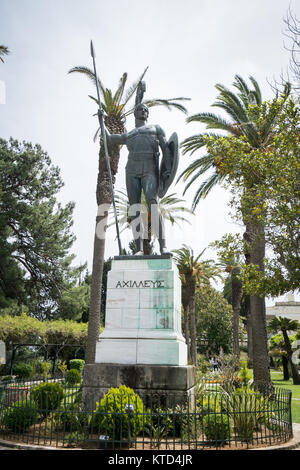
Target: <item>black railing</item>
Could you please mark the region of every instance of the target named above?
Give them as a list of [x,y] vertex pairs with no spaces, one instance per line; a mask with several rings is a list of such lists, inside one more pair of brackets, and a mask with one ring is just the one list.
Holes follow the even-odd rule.
[[254,387],[229,388],[215,387],[212,391],[206,383],[202,383],[196,394],[184,400],[173,394],[158,397],[149,395],[142,400],[138,395],[115,392],[107,395],[92,409],[84,408],[82,404],[81,387],[68,385],[62,380],[46,381],[38,381],[32,382],[19,382],[0,384],[0,439],[31,444],[60,447],[73,446],[83,448],[116,449],[128,448],[141,450],[145,449],[163,449],[176,450],[214,448],[234,448],[239,449],[265,446],[288,441],[292,436],[291,403],[291,392],[287,390],[271,388],[257,391]]

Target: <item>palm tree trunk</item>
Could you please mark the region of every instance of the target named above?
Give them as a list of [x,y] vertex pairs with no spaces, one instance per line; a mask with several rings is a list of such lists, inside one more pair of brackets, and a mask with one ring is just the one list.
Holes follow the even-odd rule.
[[[91,294],[90,308],[88,326],[88,335],[86,353],[86,361],[89,365],[95,362],[96,345],[98,340],[100,328],[101,297],[104,260],[105,239],[99,239],[95,230],[94,242],[93,261],[92,271]],[[104,217],[96,217],[96,229],[98,223],[102,221]]]
[[289,377],[288,360],[286,356],[284,355],[282,355],[282,359],[283,373],[283,379],[284,381],[288,381],[290,377]]
[[[257,295],[250,296],[250,311],[252,327],[253,360],[254,381],[256,385],[267,385],[271,384],[267,334],[265,304],[265,298]],[[264,231],[263,226],[257,222],[257,224],[253,223],[248,224],[248,234],[250,241],[250,263],[258,266],[262,271],[264,268],[265,246]]]
[[193,365],[197,366],[197,348],[196,333],[196,329],[195,308],[195,303],[194,298],[192,298],[189,305],[190,320],[191,340],[191,360]]
[[192,278],[187,281],[189,288],[189,304],[190,328],[191,353],[191,360],[193,365],[197,366],[197,337],[196,328],[195,305],[195,295],[196,285],[195,280],[196,279]]
[[240,315],[241,303],[243,292],[242,287],[242,283],[237,277],[240,273],[240,267],[234,267],[231,274],[232,290],[232,296],[233,318],[233,354],[239,358],[240,357],[239,336],[239,321]]
[[249,363],[252,368],[253,364],[253,352],[252,333],[252,327],[250,311],[250,297],[246,295],[245,300],[246,315],[247,335],[247,347],[248,351]]
[[186,283],[182,283],[182,303],[184,314],[184,334],[187,346],[188,357],[188,361],[192,360],[191,359],[190,335],[189,314],[189,294]]
[[286,330],[284,328],[282,331],[284,339],[286,351],[287,351],[287,357],[291,367],[292,376],[294,385],[300,385],[300,376],[297,369],[297,366],[293,363],[292,358],[292,350],[289,338]]
[[[93,364],[95,360],[96,345],[99,337],[100,325],[101,299],[105,244],[105,234],[107,223],[107,208],[111,205],[112,201],[110,190],[110,186],[109,177],[106,165],[104,148],[102,139],[100,139],[100,144],[99,163],[96,194],[96,198],[98,207],[98,214],[96,220],[96,227],[94,241],[93,264],[92,272],[91,295],[91,299],[88,326],[88,332],[86,352],[86,363]],[[109,149],[111,171],[113,183],[117,172],[119,157],[119,147],[113,144]],[[100,221],[104,228],[101,232],[101,238],[97,230]],[[111,131],[106,121],[107,128]]]

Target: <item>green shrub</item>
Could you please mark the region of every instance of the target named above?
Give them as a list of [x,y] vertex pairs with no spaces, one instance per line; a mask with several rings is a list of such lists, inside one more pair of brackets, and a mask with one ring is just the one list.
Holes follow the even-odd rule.
[[65,373],[65,380],[66,384],[71,386],[72,385],[80,384],[81,382],[81,373],[76,369],[71,369]]
[[144,418],[144,426],[147,433],[154,438],[158,436],[162,437],[164,436],[171,435],[173,428],[173,424],[171,416],[171,410],[158,407],[146,411]]
[[[93,413],[90,423],[92,430],[98,433],[106,435],[115,440],[127,439],[129,435],[128,423],[130,426],[130,431],[131,437],[135,437],[142,429],[145,421],[143,416],[144,406],[140,397],[130,388],[123,385],[118,388],[111,388],[108,392],[102,399],[100,403],[97,403],[96,409]],[[130,404],[134,406],[134,412],[129,414],[126,410],[126,405]]]
[[18,363],[20,364],[16,364],[14,368],[14,373],[17,377],[19,379],[28,379],[32,377],[34,371],[32,365],[28,363]]
[[66,361],[59,361],[59,363],[57,367],[60,372],[62,373],[63,377],[65,377],[65,374],[67,370],[67,366]]
[[50,377],[50,373],[52,366],[52,364],[51,363],[47,361],[44,361],[40,363],[42,376],[44,379],[45,380]]
[[74,447],[85,440],[85,434],[83,433],[74,432],[65,436],[64,441],[67,445],[69,447]]
[[251,379],[251,374],[247,366],[247,361],[245,360],[243,361],[242,361],[240,370],[238,375],[241,380],[243,384],[243,385],[247,385]]
[[71,359],[69,362],[69,366],[70,370],[75,369],[79,371],[81,375],[83,373],[84,365],[85,365],[85,361],[82,359]]
[[172,436],[176,437],[180,437],[184,440],[190,441],[197,438],[198,428],[200,425],[199,420],[200,416],[197,410],[192,409],[188,407],[184,407],[181,405],[176,405],[175,409],[171,410],[169,415],[172,421]]
[[197,411],[202,415],[208,414],[211,413],[219,413],[223,410],[221,405],[222,401],[222,396],[218,393],[213,392],[205,396],[200,396],[197,400]]
[[200,354],[198,354],[198,359],[197,374],[201,377],[207,373],[211,370],[211,365],[210,363],[205,356],[206,355]]
[[204,433],[207,439],[211,445],[221,446],[225,444],[230,438],[231,432],[231,425],[229,415],[224,413],[218,414],[210,414],[206,415],[203,419],[203,427]]
[[9,383],[14,381],[12,380],[14,380],[12,375],[6,375],[2,377],[1,378],[1,382],[4,383]]
[[87,413],[83,411],[79,406],[73,406],[73,404],[69,404],[64,406],[54,413],[54,419],[56,424],[56,428],[71,432],[76,431],[81,431],[88,425],[89,417]]
[[30,400],[26,400],[21,402],[16,402],[5,411],[1,421],[2,424],[9,430],[16,433],[20,433],[22,432],[38,421],[38,412],[35,403]]
[[251,440],[254,432],[258,425],[263,424],[265,420],[265,410],[268,405],[268,399],[263,397],[260,393],[249,386],[247,386],[236,390],[229,398],[228,405],[228,411],[232,417],[237,436],[241,439],[247,442]]
[[64,391],[62,387],[59,383],[51,382],[53,383],[43,383],[36,386],[31,390],[31,395],[37,406],[39,411],[42,415],[47,416],[51,412],[57,409],[61,401],[64,397]]

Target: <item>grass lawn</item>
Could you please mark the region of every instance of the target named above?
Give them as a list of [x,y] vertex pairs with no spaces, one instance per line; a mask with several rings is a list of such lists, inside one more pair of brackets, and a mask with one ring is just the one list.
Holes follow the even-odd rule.
[[[293,382],[291,378],[289,381],[284,381],[283,378],[283,372],[271,371],[271,377],[272,381],[275,386],[276,387],[280,387],[286,389],[288,389],[292,391],[292,422],[300,424],[300,385],[293,385]],[[295,400],[296,397],[299,400]]]
[[[291,377],[288,381],[283,381],[283,374],[281,371],[277,371],[271,370],[271,379],[275,387],[280,387],[292,391],[292,422],[300,424],[300,385],[293,385],[293,381]],[[250,373],[253,374],[253,370],[250,370]],[[296,397],[299,400],[295,400]]]
[[283,378],[283,373],[281,372],[271,371],[271,378],[273,383],[276,387],[280,387],[291,390],[292,392],[292,398],[299,398],[300,400],[300,385],[293,385],[293,381],[291,377],[289,381],[284,381]]

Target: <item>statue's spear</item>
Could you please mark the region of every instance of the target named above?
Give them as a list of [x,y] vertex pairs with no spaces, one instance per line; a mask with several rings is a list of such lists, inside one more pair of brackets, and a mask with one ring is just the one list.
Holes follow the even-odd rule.
[[117,236],[120,256],[122,255],[122,250],[120,236],[116,207],[112,179],[110,164],[109,156],[108,151],[106,134],[104,124],[103,111],[101,103],[99,85],[97,76],[95,58],[95,54],[93,44],[91,40],[91,54],[93,61],[94,72],[97,91],[99,108],[98,115],[101,131],[105,153],[106,164],[109,177],[110,188],[113,206],[115,220]]

